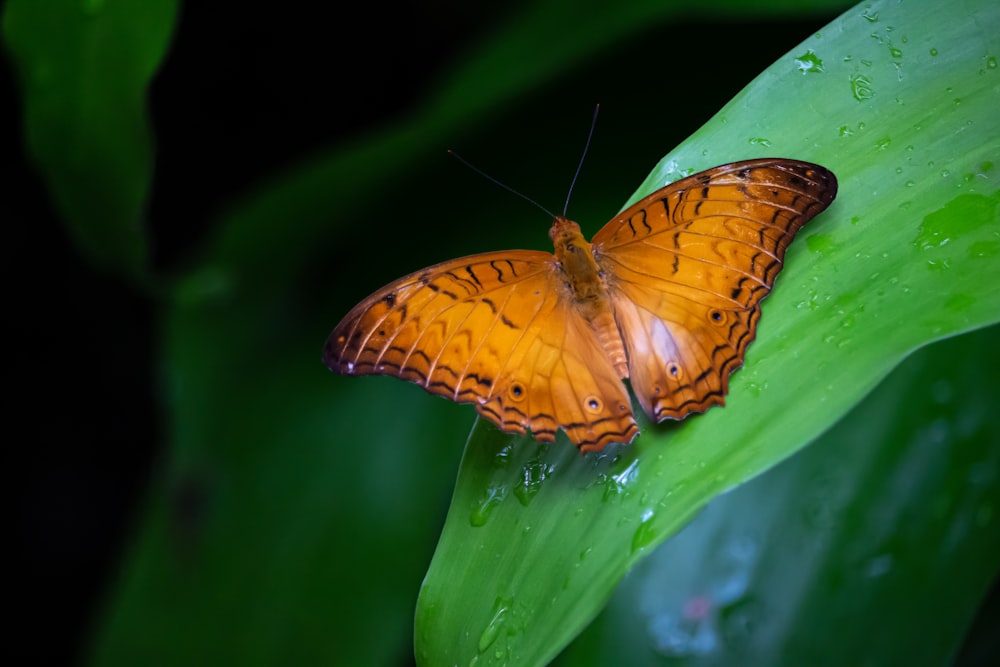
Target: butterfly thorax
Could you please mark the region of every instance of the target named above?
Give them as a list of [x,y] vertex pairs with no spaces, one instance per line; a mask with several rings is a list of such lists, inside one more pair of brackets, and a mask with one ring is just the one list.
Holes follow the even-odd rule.
[[607,309],[607,297],[601,270],[595,259],[589,242],[583,237],[578,224],[563,217],[556,217],[549,233],[555,248],[555,254],[567,285],[575,298],[585,310],[591,302],[597,310]]

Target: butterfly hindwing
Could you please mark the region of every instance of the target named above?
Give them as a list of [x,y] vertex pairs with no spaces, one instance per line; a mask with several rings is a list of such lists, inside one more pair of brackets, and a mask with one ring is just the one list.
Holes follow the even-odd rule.
[[504,380],[484,403],[477,404],[478,412],[507,431],[523,433],[527,427],[537,439],[544,442],[553,442],[557,428],[562,428],[570,439],[583,451],[602,448],[610,442],[630,442],[638,432],[626,389],[598,343],[591,327],[560,294],[559,286],[553,284],[534,324],[528,327],[504,364]]
[[730,373],[740,366],[747,347],[752,342],[760,307],[727,309],[714,308],[677,296],[664,297],[661,292],[633,284],[620,284],[613,305],[628,356],[630,381],[637,398],[651,419],[658,422],[669,418],[678,420],[693,412],[703,412],[712,406],[724,404]]

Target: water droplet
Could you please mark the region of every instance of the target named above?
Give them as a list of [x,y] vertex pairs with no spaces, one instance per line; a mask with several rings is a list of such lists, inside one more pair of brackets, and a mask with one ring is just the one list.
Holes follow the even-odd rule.
[[871,79],[861,74],[853,74],[850,79],[853,97],[858,101],[865,101],[871,99],[874,95]]
[[891,142],[891,137],[883,137],[876,141],[875,148],[880,151],[882,151],[886,149],[890,146]]
[[507,488],[502,485],[491,484],[475,504],[470,515],[470,522],[473,527],[481,527],[487,523],[492,512],[495,507],[501,503],[507,494]]
[[652,509],[646,509],[640,520],[640,524],[634,532],[631,547],[632,552],[634,553],[648,546],[654,541],[657,535],[652,522],[654,517],[654,513]]
[[494,603],[493,614],[486,627],[481,634],[478,646],[480,653],[486,651],[496,640],[502,631],[510,611],[513,601],[511,598],[507,598],[497,597]]
[[936,57],[939,53],[937,49],[932,47],[929,51],[929,53],[932,57]]
[[853,135],[853,131],[846,125],[844,125],[839,128],[839,136],[842,137],[849,136]]
[[602,499],[606,501],[614,497],[622,495],[627,493],[628,486],[635,482],[638,477],[639,469],[639,463],[638,459],[633,459],[626,468],[617,474],[611,475],[606,478],[604,491]]
[[901,50],[897,48],[893,47],[890,47],[890,53],[892,57],[897,58],[901,58],[903,54]]
[[513,447],[509,444],[498,450],[493,461],[500,467],[506,467],[510,461],[513,454]]
[[804,74],[809,73],[820,73],[824,71],[823,61],[810,49],[804,54],[797,57],[795,62],[800,72]]
[[864,19],[870,23],[878,23],[878,11],[873,11],[869,8],[867,8],[862,16]]
[[764,147],[771,147],[771,141],[765,138],[759,137],[751,137],[748,142],[752,145],[756,145]]
[[949,202],[943,207],[931,213],[924,218],[913,243],[917,247],[927,251],[940,251],[953,240],[967,235],[994,220],[997,198],[974,194],[962,194]]
[[520,479],[514,490],[515,495],[523,506],[527,506],[539,491],[545,479],[552,471],[554,467],[537,460],[526,463],[522,470],[522,474]]

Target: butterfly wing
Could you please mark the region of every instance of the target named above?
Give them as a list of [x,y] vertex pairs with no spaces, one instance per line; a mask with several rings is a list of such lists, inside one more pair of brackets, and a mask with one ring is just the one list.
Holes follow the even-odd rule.
[[741,366],[747,347],[754,338],[762,300],[769,292],[781,267],[786,249],[801,226],[828,206],[837,194],[835,175],[819,165],[784,159],[759,159],[720,166],[670,184],[631,206],[598,232],[593,241],[596,259],[607,275],[615,317],[625,345],[632,387],[646,412],[655,420],[678,419],[723,403],[730,373]]
[[559,427],[581,450],[599,449],[609,442],[630,442],[637,432],[626,389],[599,344],[590,324],[571,307],[551,254],[534,251],[513,251],[477,255],[439,264],[395,281],[358,304],[331,333],[324,349],[324,361],[335,372],[354,375],[375,374],[393,375],[415,383],[433,393],[461,403],[475,403],[478,413],[507,432],[523,434],[528,428],[539,441],[552,442]]

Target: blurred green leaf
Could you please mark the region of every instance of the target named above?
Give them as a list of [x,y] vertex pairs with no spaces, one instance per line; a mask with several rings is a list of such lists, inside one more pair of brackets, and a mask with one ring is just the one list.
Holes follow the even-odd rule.
[[1000,81],[996,65],[997,36],[989,26],[1000,24],[1000,6],[983,0],[955,6],[875,2],[855,7],[778,61],[660,164],[633,199],[683,175],[724,162],[767,154],[810,160],[831,168],[840,177],[840,196],[826,213],[806,227],[786,257],[786,268],[764,309],[757,340],[731,385],[729,405],[679,425],[649,426],[632,446],[581,459],[564,438],[555,447],[540,447],[529,439],[501,437],[491,425],[479,424],[469,440],[444,532],[420,594],[415,645],[420,664],[545,664],[597,614],[622,576],[653,547],[675,532],[714,496],[772,467],[832,426],[913,350],[934,340],[1000,321],[1000,282],[982,278],[1000,274],[1000,185],[994,163],[1000,150]]
[[98,266],[136,278],[147,278],[148,246],[144,226],[144,209],[151,184],[153,143],[147,109],[147,89],[168,48],[177,12],[176,0],[153,0],[137,3],[118,0],[10,0],[3,12],[3,38],[15,61],[22,89],[25,138],[30,156],[40,170],[57,208],[85,255]]

